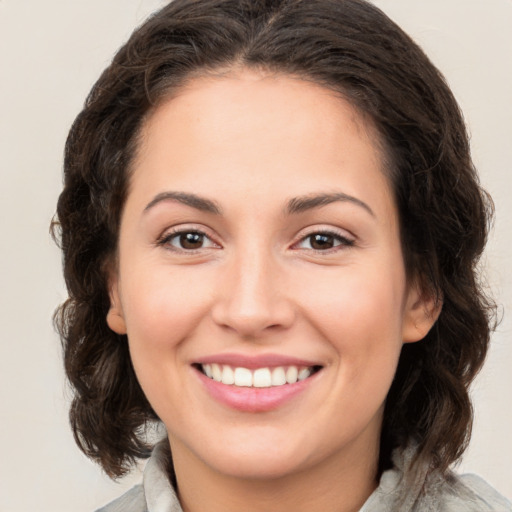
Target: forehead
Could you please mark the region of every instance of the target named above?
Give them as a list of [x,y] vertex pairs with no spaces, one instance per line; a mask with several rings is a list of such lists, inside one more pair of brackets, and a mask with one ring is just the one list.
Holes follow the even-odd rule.
[[[177,143],[184,139],[191,140],[202,135],[203,141],[215,142],[213,138],[224,145],[229,138],[235,140],[247,134],[250,138],[275,135],[278,131],[281,137],[294,137],[305,131],[317,133],[316,142],[321,138],[327,143],[334,130],[343,130],[348,123],[359,137],[366,140],[380,152],[381,138],[371,118],[361,113],[340,93],[311,81],[293,75],[246,69],[195,77],[166,97],[146,118],[141,129],[139,152],[140,156],[149,137],[155,139],[156,132],[169,129],[172,117],[180,127],[173,134]],[[230,128],[234,128],[236,137],[228,137]]]
[[230,185],[239,184],[242,178],[247,192],[255,191],[262,180],[267,182],[269,189],[277,187],[289,188],[301,184],[302,190],[295,191],[300,195],[318,189],[329,189],[344,173],[344,184],[347,193],[359,193],[370,180],[389,191],[389,185],[384,174],[384,162],[377,132],[371,121],[359,113],[351,104],[331,90],[293,76],[250,71],[245,70],[226,75],[195,78],[171,97],[162,102],[147,118],[140,133],[140,141],[134,164],[133,186],[155,193],[170,186],[184,190],[193,184],[197,193],[208,194],[212,189],[212,178],[217,192],[228,191]]

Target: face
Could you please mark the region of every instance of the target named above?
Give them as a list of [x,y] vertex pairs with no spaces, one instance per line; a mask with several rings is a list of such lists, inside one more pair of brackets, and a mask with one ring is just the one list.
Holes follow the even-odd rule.
[[430,327],[426,307],[415,287],[408,286],[402,257],[397,212],[372,128],[350,105],[326,89],[291,77],[266,75],[245,71],[228,77],[197,79],[154,111],[144,126],[120,229],[118,267],[111,280],[111,309],[107,319],[113,331],[126,333],[136,374],[150,403],[167,428],[176,463],[203,466],[216,473],[247,478],[273,478],[311,469],[325,463],[377,459],[384,400],[393,378],[402,344],[421,339]]

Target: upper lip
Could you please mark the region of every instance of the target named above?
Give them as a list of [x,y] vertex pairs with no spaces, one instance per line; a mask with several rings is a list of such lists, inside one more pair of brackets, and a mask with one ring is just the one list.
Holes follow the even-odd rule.
[[272,354],[272,353],[256,355],[251,355],[230,353],[219,354],[202,357],[193,362],[196,364],[211,364],[228,365],[234,367],[241,367],[249,369],[268,367],[291,366],[304,367],[323,366],[317,361],[316,361],[278,354]]

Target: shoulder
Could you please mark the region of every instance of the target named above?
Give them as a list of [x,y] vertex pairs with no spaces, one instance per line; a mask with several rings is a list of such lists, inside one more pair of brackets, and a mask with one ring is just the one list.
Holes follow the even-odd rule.
[[143,474],[143,484],[137,485],[117,499],[95,512],[153,512],[165,510],[167,512],[183,512],[176,492],[169,479],[166,468],[168,453],[168,442],[165,440],[156,444],[149,459],[146,464]]
[[440,478],[433,478],[427,485],[424,493],[419,496],[417,508],[418,512],[434,510],[438,512],[512,512],[512,504],[481,478],[473,474],[463,475],[457,475],[452,473]]
[[147,512],[146,500],[144,493],[143,485],[140,484],[135,486],[118,498],[105,506],[97,510],[96,512]]
[[427,466],[414,466],[413,462],[414,448],[410,448],[403,450],[396,450],[393,455],[394,467],[382,474],[378,487],[359,512],[512,512],[512,504],[481,478],[473,474],[460,475],[450,472],[446,474],[437,471],[429,472]]
[[490,485],[479,476],[472,474],[465,474],[467,475],[455,476],[451,479],[443,494],[447,512],[456,511],[495,512],[512,512],[512,503],[499,493]]

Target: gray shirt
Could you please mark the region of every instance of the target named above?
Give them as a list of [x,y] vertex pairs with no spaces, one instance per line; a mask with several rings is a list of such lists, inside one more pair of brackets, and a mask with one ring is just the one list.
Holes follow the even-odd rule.
[[[414,477],[415,485],[406,486],[402,477],[410,465],[413,450],[394,453],[393,461],[396,467],[383,473],[379,485],[360,510],[360,512],[512,512],[512,504],[479,477],[475,475],[458,476],[451,474],[444,476],[434,473],[427,476],[419,471]],[[165,460],[162,447],[157,444],[147,464],[143,476],[143,483],[134,487],[115,501],[100,509],[96,512],[183,512],[175,490],[168,480],[165,469]]]

